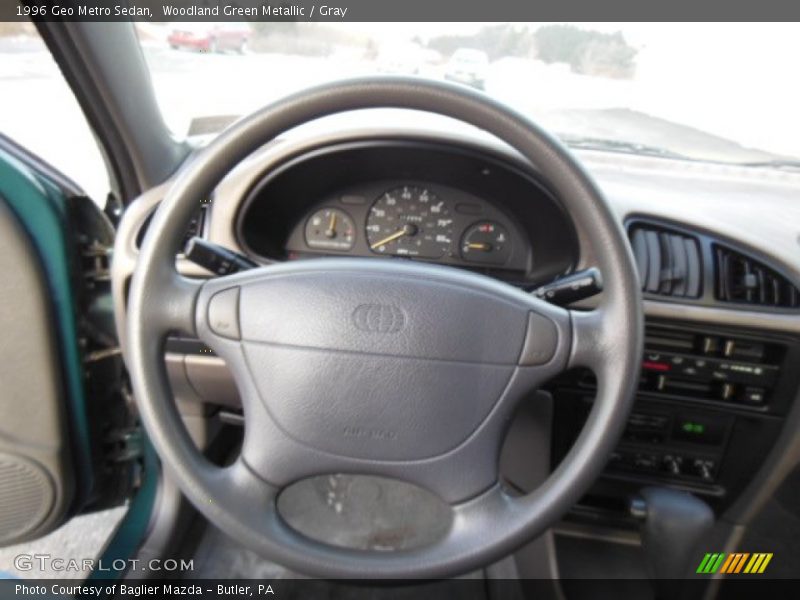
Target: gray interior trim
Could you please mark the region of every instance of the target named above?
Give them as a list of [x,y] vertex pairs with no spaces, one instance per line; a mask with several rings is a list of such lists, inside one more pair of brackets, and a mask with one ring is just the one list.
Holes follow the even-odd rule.
[[74,496],[74,473],[66,420],[62,371],[59,360],[51,307],[48,302],[51,296],[36,251],[18,219],[4,199],[0,198],[0,303],[0,329],[6,339],[13,342],[0,345],[0,380],[3,384],[0,408],[0,546],[38,538],[61,524]]
[[675,303],[645,300],[645,313],[647,317],[697,322],[712,325],[721,325],[752,329],[757,331],[794,334],[800,334],[800,314],[792,314],[777,312],[771,312],[686,305]]

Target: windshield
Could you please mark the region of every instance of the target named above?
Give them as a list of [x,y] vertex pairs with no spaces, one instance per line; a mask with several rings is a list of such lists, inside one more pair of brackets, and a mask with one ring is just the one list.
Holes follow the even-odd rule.
[[680,24],[608,23],[577,24],[373,23],[260,23],[247,24],[207,24],[157,23],[139,24],[138,30],[160,104],[170,126],[178,134],[203,131],[229,121],[203,118],[240,116],[293,91],[333,79],[359,75],[400,74],[447,80],[477,88],[529,116],[573,146],[691,159],[741,163],[770,163],[785,166],[800,155],[800,139],[798,135],[796,59],[800,54],[800,27],[796,24]]

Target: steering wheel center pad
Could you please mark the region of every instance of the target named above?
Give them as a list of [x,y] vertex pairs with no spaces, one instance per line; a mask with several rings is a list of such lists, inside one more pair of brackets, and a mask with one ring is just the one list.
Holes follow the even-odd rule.
[[[244,456],[252,468],[274,484],[284,486],[301,476],[340,470],[397,475],[417,480],[451,501],[472,496],[495,483],[500,435],[520,397],[566,366],[571,342],[569,313],[514,288],[469,272],[391,260],[319,260],[295,262],[206,283],[198,297],[197,333],[229,363],[241,388],[256,391],[244,407],[252,426],[263,428],[257,444],[246,446]],[[478,472],[477,465],[485,463],[482,477],[464,489],[464,472]],[[280,467],[269,456],[292,456]]]

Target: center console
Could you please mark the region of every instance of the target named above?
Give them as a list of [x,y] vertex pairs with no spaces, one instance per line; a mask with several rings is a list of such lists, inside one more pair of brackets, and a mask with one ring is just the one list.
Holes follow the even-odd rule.
[[[691,491],[702,497],[718,512],[724,510],[752,478],[774,444],[798,385],[798,371],[791,366],[800,364],[800,346],[791,338],[769,337],[728,330],[650,322],[646,326],[645,346],[637,396],[622,438],[608,463],[603,476],[573,511],[573,517],[595,519],[602,515],[625,519],[628,497],[646,485],[662,485]],[[587,371],[572,371],[556,381],[550,390],[554,396],[553,468],[561,460],[580,431],[593,405],[596,385],[593,375]]]

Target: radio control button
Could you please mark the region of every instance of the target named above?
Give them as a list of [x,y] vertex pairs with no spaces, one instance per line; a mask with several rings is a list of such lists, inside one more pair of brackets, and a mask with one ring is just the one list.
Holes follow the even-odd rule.
[[667,380],[666,376],[662,375],[659,375],[657,379],[656,388],[659,391],[663,391],[666,386]]
[[742,401],[753,404],[763,404],[765,399],[765,389],[758,387],[746,387],[743,392],[741,397]]
[[735,389],[734,385],[730,383],[723,383],[721,391],[721,398],[726,401],[732,399],[734,395]]
[[712,355],[717,353],[719,344],[718,339],[710,336],[707,336],[703,338],[701,345],[702,351],[703,354]]

